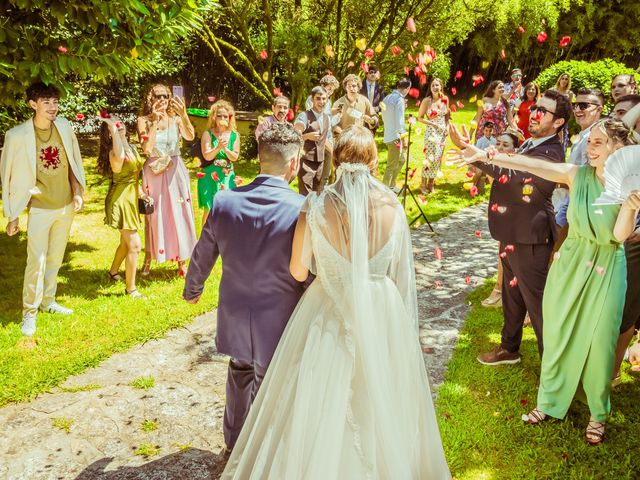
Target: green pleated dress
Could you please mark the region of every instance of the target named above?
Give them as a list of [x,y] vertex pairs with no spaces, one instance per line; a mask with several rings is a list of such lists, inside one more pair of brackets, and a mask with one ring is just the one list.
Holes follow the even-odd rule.
[[138,185],[140,173],[143,167],[144,161],[139,155],[136,150],[130,150],[120,172],[112,174],[112,178],[107,195],[105,199],[105,224],[119,230],[140,230],[142,227],[138,205]]
[[540,385],[538,393],[538,408],[551,417],[564,418],[581,382],[593,419],[604,423],[610,411],[610,389],[615,352],[626,292],[626,264],[623,246],[612,234],[620,206],[593,206],[594,202],[604,189],[591,165],[579,168],[571,189],[568,213],[569,230],[568,235],[549,271],[543,298],[543,328],[544,350],[542,359]]

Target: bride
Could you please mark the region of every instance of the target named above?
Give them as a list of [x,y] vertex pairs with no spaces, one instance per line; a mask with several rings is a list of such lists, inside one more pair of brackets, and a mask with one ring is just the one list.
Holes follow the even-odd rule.
[[222,479],[332,480],[355,479],[451,479],[444,455],[418,336],[417,302],[411,242],[403,208],[389,189],[369,174],[377,167],[377,151],[372,135],[366,128],[354,126],[342,133],[335,147],[334,155],[338,180],[321,193],[308,195],[296,226],[290,270],[297,280],[304,281],[310,272],[317,276],[301,299],[288,324],[224,472]]

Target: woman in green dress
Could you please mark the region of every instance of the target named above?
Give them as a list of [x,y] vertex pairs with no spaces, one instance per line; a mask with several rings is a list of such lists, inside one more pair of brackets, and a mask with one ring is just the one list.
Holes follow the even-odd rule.
[[549,417],[564,418],[580,386],[584,392],[591,414],[585,437],[588,443],[597,444],[603,441],[606,420],[610,412],[610,386],[626,288],[626,264],[623,243],[633,231],[640,201],[640,192],[634,191],[622,205],[593,206],[604,189],[603,173],[605,161],[614,151],[631,143],[628,129],[621,121],[606,119],[592,126],[587,149],[591,164],[583,166],[553,163],[520,155],[495,154],[483,152],[471,145],[454,155],[466,164],[475,161],[489,161],[501,167],[522,170],[554,182],[569,185],[571,198],[568,214],[569,226],[568,237],[556,255],[548,275],[543,298],[543,330],[544,346],[537,406],[527,417],[529,423],[538,424]]
[[110,178],[109,190],[105,199],[105,224],[120,231],[120,243],[116,250],[112,264],[108,273],[110,278],[117,281],[122,280],[119,270],[123,262],[125,263],[125,294],[135,298],[144,298],[136,288],[136,273],[138,258],[141,248],[141,241],[138,232],[142,226],[138,206],[138,198],[142,198],[151,203],[154,201],[144,193],[140,187],[139,182],[140,173],[143,167],[144,161],[135,149],[129,145],[126,135],[126,129],[123,122],[113,118],[103,119],[100,132],[100,143],[98,159],[98,170],[104,175]]
[[201,149],[205,163],[201,165],[198,174],[198,199],[199,205],[203,210],[202,224],[203,226],[212,207],[213,199],[218,191],[226,189],[232,189],[236,187],[236,176],[234,170],[233,163],[238,159],[240,150],[240,136],[236,129],[235,113],[231,104],[224,100],[219,100],[213,104],[209,112],[207,127],[201,138]]

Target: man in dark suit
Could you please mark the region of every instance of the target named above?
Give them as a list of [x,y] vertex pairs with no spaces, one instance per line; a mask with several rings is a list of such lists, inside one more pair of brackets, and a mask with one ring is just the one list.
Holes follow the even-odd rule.
[[302,137],[290,124],[276,123],[264,132],[259,139],[260,173],[252,183],[232,190],[224,190],[217,194],[199,240],[194,249],[187,274],[183,296],[189,303],[197,303],[202,293],[204,285],[219,255],[223,260],[223,268],[219,291],[216,344],[218,351],[230,356],[224,423],[224,436],[228,451],[232,449],[240,433],[247,414],[287,323],[303,292],[303,286],[290,275],[289,268],[294,230],[304,197],[289,188],[289,184],[296,174],[302,146]]
[[[525,172],[502,169],[489,163],[477,162],[473,164],[495,179],[491,191],[488,216],[489,227],[492,237],[500,242],[500,256],[504,270],[502,289],[502,302],[504,313],[504,321],[501,344],[491,351],[480,355],[477,360],[484,365],[512,364],[520,362],[519,352],[525,315],[528,310],[536,337],[540,356],[543,349],[542,326],[542,298],[547,276],[549,262],[557,232],[551,197],[556,184]],[[533,157],[556,163],[564,163],[565,153],[558,134],[569,118],[572,110],[570,101],[562,94],[551,90],[544,93],[531,110],[529,130],[532,136],[522,145],[517,154]]]
[[[384,87],[379,83],[380,73],[376,66],[369,66],[367,73],[366,78],[361,87],[360,94],[366,97],[372,105],[376,114],[379,114],[381,110],[379,105],[385,96]],[[379,124],[376,123],[373,127],[367,124],[366,125],[374,134],[374,136]]]

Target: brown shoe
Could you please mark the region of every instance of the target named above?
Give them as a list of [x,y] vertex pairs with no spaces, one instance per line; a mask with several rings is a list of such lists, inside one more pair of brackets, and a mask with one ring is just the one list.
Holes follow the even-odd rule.
[[482,354],[477,357],[477,359],[481,364],[491,366],[499,365],[504,364],[515,364],[520,362],[521,358],[518,352],[511,353],[506,350],[500,346],[497,346],[494,350]]

